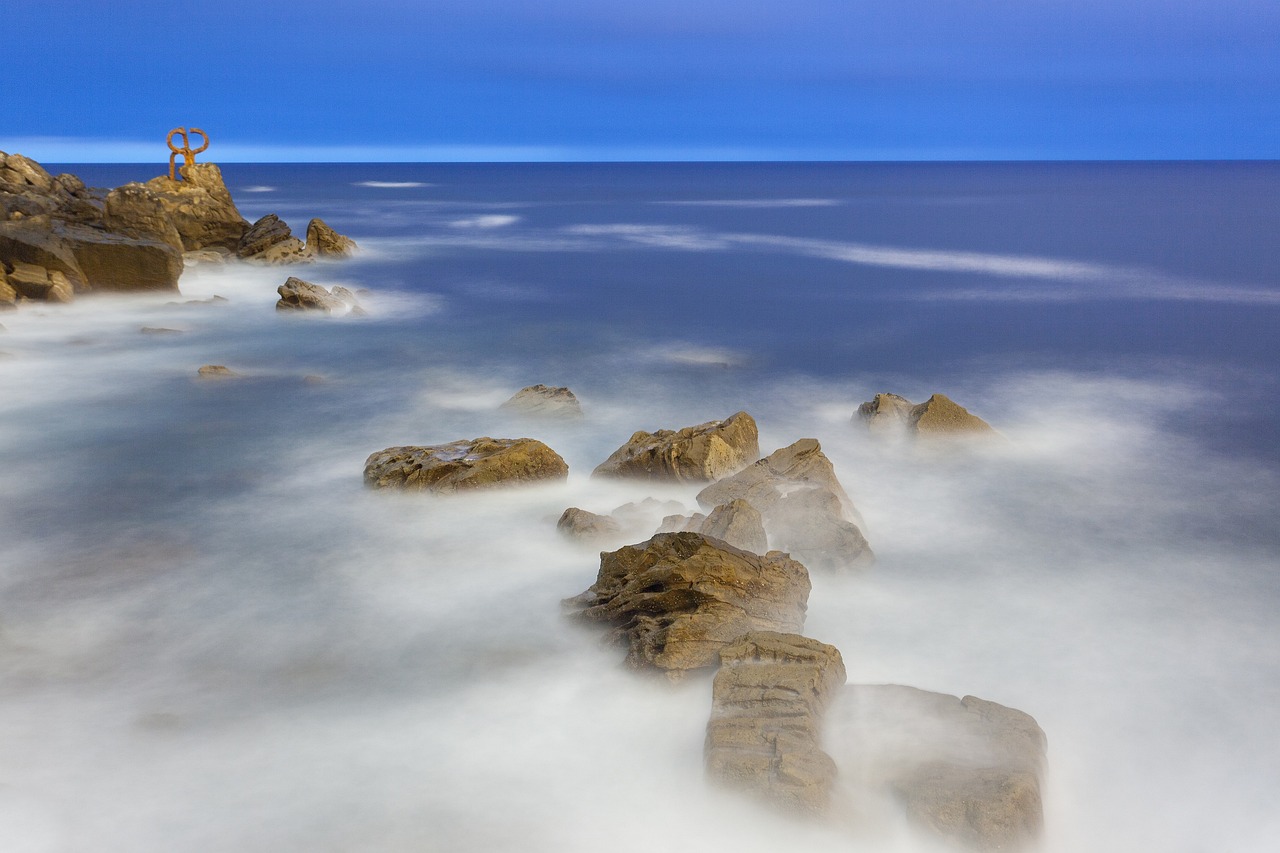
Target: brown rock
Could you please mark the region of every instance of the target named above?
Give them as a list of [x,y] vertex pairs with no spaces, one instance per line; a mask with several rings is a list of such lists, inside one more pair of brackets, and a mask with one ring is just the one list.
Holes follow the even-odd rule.
[[927,401],[912,408],[908,420],[908,426],[918,434],[945,435],[969,434],[979,436],[996,434],[995,430],[983,420],[971,414],[963,407],[941,394],[934,394]]
[[159,196],[146,186],[138,183],[130,183],[108,192],[105,202],[103,221],[107,230],[120,235],[158,240],[175,248],[180,253],[184,252],[182,238]]
[[72,301],[74,295],[72,286],[65,274],[57,270],[49,270],[42,267],[21,262],[14,262],[12,272],[8,276],[8,287],[23,298],[31,300],[64,303]]
[[335,231],[319,218],[313,218],[308,225],[306,235],[306,250],[311,254],[318,257],[344,257],[352,255],[358,247],[355,241]]
[[737,473],[703,489],[696,498],[701,506],[713,507],[739,499],[747,501],[760,512],[770,544],[815,568],[857,568],[870,565],[875,558],[860,528],[861,518],[836,477],[833,466],[815,439],[802,439]]
[[944,838],[980,851],[1015,850],[1031,846],[1040,834],[1043,821],[1041,782],[1045,759],[1046,737],[1034,719],[1020,711],[971,696],[961,698],[897,685],[850,685],[833,715],[825,742],[843,773],[874,789],[889,789],[915,824]]
[[724,541],[733,546],[757,554],[765,554],[768,550],[767,538],[760,513],[748,501],[737,499],[715,507],[708,516],[694,512],[691,516],[675,515],[665,517],[657,532],[693,532]]
[[275,214],[268,214],[255,222],[244,232],[236,247],[236,256],[246,259],[252,259],[279,245],[290,247],[300,243],[293,235],[288,225]]
[[906,430],[910,412],[914,405],[907,399],[895,394],[884,393],[876,394],[872,401],[861,404],[853,419],[863,421],[871,431],[883,433]]
[[775,551],[761,557],[696,533],[659,533],[646,542],[602,554],[597,580],[586,592],[564,603],[579,619],[611,625],[606,641],[629,647],[625,663],[636,669],[657,669],[676,681],[689,671],[715,665],[720,648],[749,631],[801,631],[810,587],[808,574],[803,565]]
[[277,288],[280,298],[276,305],[277,310],[317,310],[326,313],[345,313],[350,314],[363,313],[349,290],[340,286],[335,286],[331,292],[323,287],[294,277],[289,277],[284,284]]
[[239,374],[222,365],[203,365],[198,370],[198,376],[202,378],[225,378],[239,376]]
[[821,749],[823,715],[830,700],[847,678],[843,661],[837,648],[796,634],[753,632],[738,638],[720,650],[721,666],[713,681],[713,705],[705,742],[706,767],[710,778],[729,787],[752,793],[774,806],[799,815],[822,815],[828,811],[836,769],[835,761]]
[[234,251],[249,225],[239,212],[226,186],[219,167],[212,163],[193,163],[182,168],[183,180],[171,181],[167,175],[154,178],[145,185],[156,194],[170,216],[183,241],[183,248],[188,251],[220,247]]
[[363,474],[366,485],[377,488],[394,488],[441,493],[490,487],[567,479],[568,466],[560,456],[542,442],[530,438],[502,439],[484,437],[441,445],[392,447],[369,455]]
[[0,310],[5,310],[14,308],[19,297],[18,293],[8,282],[8,278],[3,266],[4,265],[0,265]]
[[571,390],[566,387],[553,387],[542,384],[524,387],[503,404],[500,408],[531,416],[564,419],[576,419],[582,417],[580,403]]
[[37,190],[46,192],[52,190],[54,186],[54,178],[38,163],[20,154],[5,154],[0,151],[0,181],[18,186],[31,187]]
[[758,432],[755,421],[745,412],[739,412],[722,421],[714,421],[676,431],[663,430],[653,433],[639,431],[594,470],[592,476],[603,476],[686,482],[706,482],[716,480],[739,470],[759,457]]
[[617,539],[623,534],[622,524],[610,516],[597,514],[575,507],[570,507],[565,510],[557,523],[557,528],[560,533],[568,538],[585,542],[599,542]]

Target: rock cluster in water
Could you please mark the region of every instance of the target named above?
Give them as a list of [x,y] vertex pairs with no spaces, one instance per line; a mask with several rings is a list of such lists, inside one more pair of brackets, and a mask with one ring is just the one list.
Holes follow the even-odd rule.
[[233,257],[262,263],[284,263],[350,255],[357,245],[316,218],[308,224],[306,244],[292,236],[287,225],[272,214],[251,225],[240,215],[216,163],[191,163],[181,168],[182,181],[160,176],[143,183],[130,183],[109,191],[89,188],[73,174],[50,175],[41,165],[23,155],[0,152],[0,308],[24,301],[67,302],[80,292],[175,290],[186,259],[212,260]]
[[900,395],[882,393],[860,405],[853,418],[864,423],[871,432],[881,434],[903,434],[936,437],[997,436],[996,431],[983,420],[942,394],[934,394],[925,402],[916,405]]

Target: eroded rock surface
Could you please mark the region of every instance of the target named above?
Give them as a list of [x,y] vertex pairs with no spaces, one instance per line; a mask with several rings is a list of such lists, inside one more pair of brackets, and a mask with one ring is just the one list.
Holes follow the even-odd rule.
[[645,542],[602,554],[597,580],[586,592],[565,602],[570,611],[582,620],[610,625],[606,640],[628,647],[626,663],[634,669],[657,669],[673,679],[716,663],[720,648],[750,631],[799,632],[802,628],[811,584],[805,566],[776,551],[763,556],[753,554],[696,533],[660,533]]
[[709,777],[723,785],[752,793],[772,805],[801,815],[821,815],[827,813],[837,772],[835,761],[821,748],[823,717],[828,704],[846,678],[844,663],[837,648],[797,634],[752,631],[720,649],[721,666],[713,681],[713,705],[705,742],[706,765]]
[[308,224],[306,235],[306,249],[308,253],[317,257],[346,257],[352,255],[358,248],[355,241],[339,233],[325,223],[322,219],[312,218]]
[[[831,714],[825,743],[845,777],[860,780],[867,790],[889,790],[915,824],[931,833],[980,851],[1020,850],[1031,846],[1040,835],[1043,819],[1041,784],[1047,741],[1035,719],[1020,711],[971,696],[961,698],[899,685],[848,685]],[[848,796],[861,796],[856,786]]]
[[724,541],[738,548],[762,555],[768,551],[768,542],[761,515],[747,500],[735,499],[714,508],[709,515],[695,513],[690,516],[674,515],[666,517],[657,532],[695,532]]
[[936,393],[923,403],[914,404],[902,397],[892,394],[877,394],[873,400],[861,404],[854,416],[855,421],[862,421],[872,432],[884,435],[900,434],[933,437],[978,437],[999,435],[990,425],[944,395]]
[[529,416],[562,419],[576,419],[582,417],[582,409],[576,396],[568,387],[554,387],[543,384],[524,387],[503,404],[500,408]]
[[874,556],[861,529],[861,518],[836,477],[833,466],[815,439],[802,439],[703,489],[696,497],[700,505],[709,508],[743,499],[760,512],[770,546],[787,552],[807,565],[816,568],[859,568],[872,564]]
[[613,540],[622,535],[623,531],[622,525],[613,517],[594,513],[575,507],[570,507],[564,511],[557,523],[557,528],[560,533],[568,538],[582,542],[597,543]]
[[275,307],[281,311],[304,310],[317,311],[329,314],[344,314],[352,312],[359,307],[356,303],[354,295],[346,288],[336,285],[332,291],[316,284],[292,276],[276,289],[280,297]]
[[368,456],[364,470],[365,485],[377,488],[392,488],[442,493],[567,479],[568,466],[556,452],[541,442],[530,438],[502,439],[483,437],[438,445],[391,447]]
[[219,167],[213,163],[191,163],[181,169],[182,180],[171,180],[165,175],[151,179],[144,186],[156,196],[171,219],[182,240],[183,248],[188,251],[219,247],[231,251],[236,249],[249,224],[239,212],[226,185]]
[[246,230],[238,242],[236,249],[237,256],[248,261],[271,264],[299,262],[310,260],[311,256],[303,242],[294,236],[289,226],[275,214],[268,214],[258,220]]
[[714,421],[677,430],[660,430],[653,433],[639,431],[593,471],[593,476],[602,476],[683,482],[710,482],[738,471],[759,457],[758,430],[754,419],[745,412],[739,412],[722,421]]

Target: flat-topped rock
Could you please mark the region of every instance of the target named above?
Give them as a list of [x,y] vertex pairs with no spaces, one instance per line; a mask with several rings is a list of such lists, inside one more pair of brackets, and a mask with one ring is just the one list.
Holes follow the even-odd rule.
[[714,421],[677,430],[660,430],[654,433],[639,431],[594,470],[592,476],[599,476],[682,482],[711,482],[740,470],[759,457],[758,430],[754,419],[745,412],[739,412],[721,421]]
[[569,388],[548,386],[544,384],[537,384],[523,388],[501,405],[502,409],[534,417],[542,417],[558,419],[577,419],[582,417],[582,410],[578,399]]
[[368,456],[364,470],[364,482],[370,487],[446,493],[503,486],[565,480],[569,467],[558,454],[542,442],[530,438],[500,439],[482,437],[439,445],[391,447]]
[[823,815],[828,811],[837,770],[834,760],[821,748],[824,711],[835,693],[845,682],[847,672],[837,648],[797,634],[752,631],[719,650],[721,665],[713,681],[713,704],[704,747],[708,777],[725,786],[750,793],[773,806],[798,815]]
[[697,496],[699,505],[709,508],[743,499],[760,512],[770,546],[785,551],[812,568],[860,568],[874,563],[874,556],[861,529],[861,518],[835,475],[834,468],[816,439],[802,439],[703,489]]
[[602,554],[597,580],[586,592],[564,603],[571,613],[581,620],[609,625],[606,641],[627,647],[626,665],[636,669],[658,670],[675,681],[690,671],[714,666],[721,648],[747,632],[765,630],[798,633],[803,627],[810,583],[806,567],[777,551],[761,556],[695,533],[660,533],[645,542]]

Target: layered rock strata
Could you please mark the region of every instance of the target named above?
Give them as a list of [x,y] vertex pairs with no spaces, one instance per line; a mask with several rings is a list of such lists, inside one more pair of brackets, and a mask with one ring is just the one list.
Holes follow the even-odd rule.
[[364,480],[367,486],[442,493],[567,479],[568,466],[556,452],[541,442],[530,438],[502,439],[483,437],[438,445],[391,447],[368,456],[364,470]]
[[803,627],[810,583],[806,567],[781,553],[753,554],[697,533],[659,533],[646,542],[603,553],[597,580],[585,593],[564,602],[570,613],[583,620],[611,626],[605,640],[627,647],[626,665],[636,669],[659,670],[675,681],[691,671],[716,664],[721,647],[750,631],[799,632]]
[[758,428],[753,418],[745,412],[739,412],[724,420],[710,422],[677,430],[660,430],[654,433],[638,431],[606,460],[594,469],[592,476],[600,476],[683,482],[710,482],[738,471],[759,457]]
[[822,815],[828,812],[837,771],[835,761],[821,748],[824,711],[847,677],[841,655],[835,647],[793,633],[753,632],[739,637],[719,651],[721,666],[713,681],[713,705],[704,745],[708,777],[728,787],[748,792],[776,807],[801,815]]

